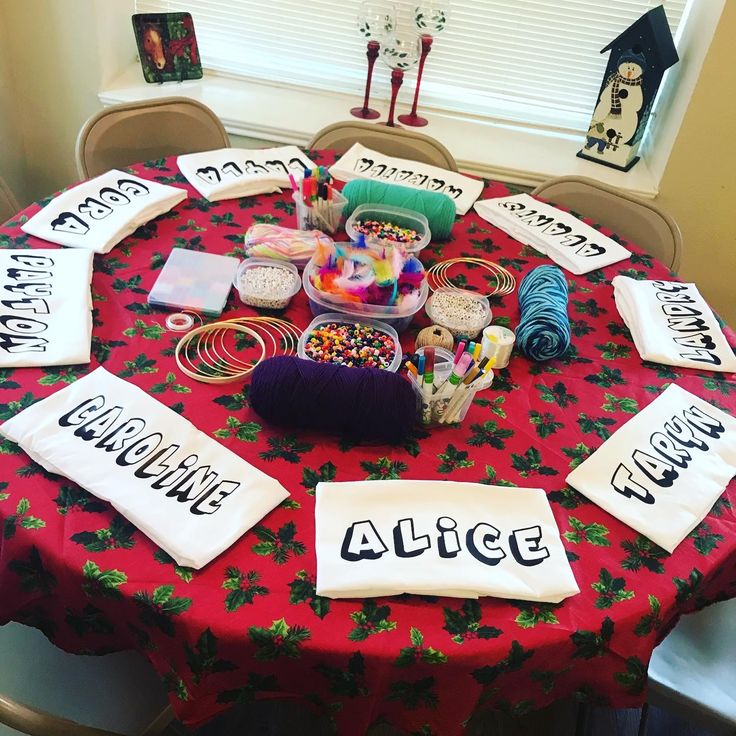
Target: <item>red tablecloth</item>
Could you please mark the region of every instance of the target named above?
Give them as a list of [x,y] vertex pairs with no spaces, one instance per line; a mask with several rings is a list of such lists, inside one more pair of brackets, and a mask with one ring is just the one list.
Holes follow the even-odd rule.
[[[65,479],[47,474],[12,443],[0,443],[0,519],[5,525],[0,547],[0,622],[15,620],[40,628],[58,645],[73,652],[98,653],[133,647],[145,653],[167,683],[176,712],[187,723],[196,725],[235,702],[263,696],[298,697],[333,714],[340,733],[359,734],[380,717],[411,732],[455,734],[478,704],[520,713],[577,693],[617,706],[639,705],[644,694],[646,668],[653,646],[681,613],[736,594],[736,483],[732,483],[701,525],[670,556],[565,485],[565,475],[671,381],[736,414],[736,383],[731,376],[642,363],[615,307],[609,280],[618,273],[644,277],[667,277],[667,270],[638,251],[631,260],[582,277],[568,276],[573,345],[566,359],[538,365],[518,356],[476,400],[462,426],[418,432],[402,446],[351,447],[323,435],[291,432],[266,425],[248,406],[248,385],[215,386],[194,382],[178,372],[172,353],[179,336],[163,329],[164,314],[148,307],[145,298],[173,246],[242,256],[242,233],[255,221],[296,225],[290,192],[212,204],[190,191],[191,198],[95,260],[93,361],[89,366],[1,371],[0,417],[2,421],[100,365],[141,387],[250,462],[277,478],[291,493],[291,498],[199,573],[182,568],[110,508]],[[374,600],[332,601],[315,596],[313,497],[316,482],[382,478],[445,479],[545,488],[581,592],[557,606],[485,598],[476,601],[408,596]],[[452,242],[429,246],[421,257],[425,263],[460,255],[488,257],[513,270],[518,278],[546,260],[470,213],[456,223]],[[0,231],[0,246],[49,246],[22,233],[18,224],[39,208],[34,204]],[[138,175],[187,187],[173,160],[132,167]],[[516,294],[492,301],[496,321],[519,322]],[[312,319],[304,293],[298,293],[285,315],[303,329]],[[232,292],[224,317],[254,314]],[[489,182],[482,197],[508,195],[507,186]],[[423,313],[403,339],[410,350],[416,329],[429,323]],[[326,165],[332,157],[312,155]]]

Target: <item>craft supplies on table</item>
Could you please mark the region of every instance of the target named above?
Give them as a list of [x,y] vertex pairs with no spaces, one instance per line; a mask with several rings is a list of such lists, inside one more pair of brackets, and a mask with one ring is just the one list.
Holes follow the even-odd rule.
[[65,246],[86,249],[99,253],[106,253],[140,226],[170,210],[187,198],[187,191],[183,188],[166,185],[119,170],[114,169],[62,192],[21,226],[23,231],[36,237]]
[[209,316],[216,317],[220,315],[226,303],[239,262],[237,258],[196,251],[175,247],[171,251],[147,298],[148,305],[176,310],[191,310]]
[[557,266],[543,265],[535,268],[524,276],[519,287],[518,298],[521,316],[519,324],[516,329],[516,343],[520,351],[533,361],[541,362],[563,356],[571,344],[570,322],[567,313],[568,295],[567,282],[561,270]]
[[258,308],[281,310],[286,308],[293,297],[301,288],[301,280],[297,268],[291,263],[266,259],[249,258],[240,262],[233,283],[238,291],[241,300],[244,304]]
[[435,323],[445,328],[455,337],[467,336],[474,339],[492,319],[492,313],[487,299],[483,296],[470,291],[444,287],[436,290],[428,299],[426,305],[426,311],[429,318]]
[[295,176],[300,177],[305,170],[314,168],[314,163],[298,148],[292,145],[260,149],[227,148],[181,155],[176,160],[179,169],[189,182],[202,196],[210,201],[233,199],[263,193],[276,192],[291,185],[291,179]]
[[86,364],[90,362],[92,331],[92,301],[90,287],[93,269],[93,255],[92,251],[51,249],[0,249],[0,287],[3,297],[0,301],[0,368]]
[[342,220],[343,211],[347,200],[331,183],[331,178],[324,167],[316,167],[304,172],[303,178],[299,180],[292,179],[293,197],[295,202],[298,225],[299,229],[318,229],[333,234],[338,228]]
[[423,266],[417,258],[403,253],[397,248],[378,249],[343,243],[335,243],[333,248],[318,248],[313,259],[304,269],[303,282],[312,312],[315,316],[325,312],[341,311],[358,320],[365,317],[370,317],[387,323],[400,332],[407,328],[416,312],[425,304],[428,291]]
[[616,306],[631,335],[640,357],[644,360],[670,365],[709,371],[736,372],[736,358],[712,311],[699,292],[695,284],[660,280],[637,280],[624,276],[616,276],[612,281]]
[[370,149],[356,142],[329,170],[332,176],[339,180],[348,182],[354,179],[375,179],[383,183],[396,184],[428,192],[440,192],[448,196],[454,204],[458,214],[465,214],[480,195],[484,185],[482,180],[472,178],[459,173],[421,162],[389,156]]
[[403,377],[386,370],[350,370],[332,363],[321,363],[288,356],[279,356],[263,362],[253,370],[249,393],[249,402],[254,411],[267,421],[276,425],[308,431],[320,431],[336,434],[352,442],[380,442],[392,444],[404,441],[414,429],[417,415],[417,399],[411,386]]
[[384,206],[394,207],[420,214],[426,218],[434,240],[444,241],[450,237],[456,216],[456,209],[453,200],[446,194],[434,191],[423,191],[404,186],[363,179],[354,179],[344,186],[342,193],[348,200],[345,211],[346,216],[351,216],[355,209],[361,205]]
[[245,461],[140,388],[113,375],[101,367],[10,418],[0,426],[0,434],[24,448],[32,458],[50,472],[67,477],[95,496],[110,502],[116,510],[136,526],[181,565],[200,570],[290,495],[279,482]]
[[521,242],[536,249],[573,274],[580,275],[628,259],[632,255],[625,247],[582,221],[570,213],[538,200],[525,193],[506,197],[489,199],[475,203],[475,210],[481,217]]
[[375,368],[396,372],[401,364],[402,354],[398,334],[392,327],[380,321],[367,318],[354,322],[341,313],[327,313],[316,317],[305,330],[300,338],[297,350],[298,357],[320,363],[330,363],[348,367]]
[[482,334],[481,355],[494,360],[494,368],[498,370],[508,367],[515,340],[515,335],[513,331],[503,326],[497,325],[490,325],[484,329]]
[[268,223],[255,223],[246,232],[244,238],[244,248],[246,256],[253,258],[268,258],[290,262],[300,269],[308,263],[319,243],[325,246],[331,246],[333,242],[332,238],[319,230],[301,230],[284,227]]
[[459,288],[448,275],[447,271],[457,265],[466,265],[468,271],[479,267],[483,272],[484,279],[492,281],[492,286],[483,295],[487,297],[495,295],[503,296],[512,293],[516,286],[515,276],[505,268],[494,262],[480,258],[468,257],[458,257],[449,259],[436,263],[427,270],[427,278],[429,285],[432,290],[443,287],[455,289]]
[[400,246],[408,253],[417,254],[431,241],[431,234],[427,220],[422,214],[403,209],[384,205],[367,204],[358,206],[346,221],[345,230],[352,241],[357,242],[360,235],[364,235],[367,244],[375,247]]

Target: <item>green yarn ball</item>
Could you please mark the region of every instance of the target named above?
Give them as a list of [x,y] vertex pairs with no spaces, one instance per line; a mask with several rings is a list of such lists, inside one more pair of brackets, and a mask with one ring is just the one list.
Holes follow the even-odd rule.
[[355,179],[346,184],[341,193],[348,199],[344,212],[345,217],[349,217],[355,208],[363,204],[380,204],[389,205],[421,213],[427,218],[433,240],[445,240],[450,237],[456,214],[455,204],[449,196],[443,193],[420,190],[393,184],[388,184],[378,181],[363,179]]

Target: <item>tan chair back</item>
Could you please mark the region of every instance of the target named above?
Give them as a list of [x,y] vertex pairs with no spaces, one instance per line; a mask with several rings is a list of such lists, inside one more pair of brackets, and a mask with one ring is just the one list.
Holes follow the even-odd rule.
[[386,155],[418,161],[453,171],[458,171],[457,163],[451,153],[440,143],[429,136],[405,129],[360,121],[345,121],[330,125],[317,132],[308,145],[309,149],[331,149],[343,154],[356,142]]
[[105,108],[86,121],[79,133],[76,144],[76,162],[79,176],[86,179],[103,173],[113,168],[125,167],[137,162],[152,160],[174,155],[230,147],[228,135],[219,119],[210,108],[194,100],[183,97],[168,97],[155,100],[117,104]]
[[634,196],[590,178],[577,176],[564,176],[546,181],[535,188],[531,193],[552,203],[563,206],[610,229],[622,238],[640,247],[666,265],[675,273],[679,270],[683,244],[681,232],[677,224],[671,216],[657,207],[651,202]]
[[12,218],[20,209],[19,205],[12,192],[4,180],[0,176],[0,224],[4,223]]

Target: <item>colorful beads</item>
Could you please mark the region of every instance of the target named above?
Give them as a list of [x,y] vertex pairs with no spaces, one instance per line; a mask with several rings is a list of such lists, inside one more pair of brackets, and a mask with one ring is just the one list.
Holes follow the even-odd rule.
[[415,230],[408,228],[403,228],[389,221],[369,220],[356,220],[354,224],[356,232],[369,236],[405,244],[411,244],[422,240],[422,235]]
[[358,323],[339,323],[331,322],[313,330],[308,334],[304,349],[307,357],[317,362],[333,363],[353,367],[371,367],[385,369],[390,366],[396,356],[396,346],[393,338],[375,327]]

